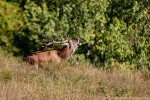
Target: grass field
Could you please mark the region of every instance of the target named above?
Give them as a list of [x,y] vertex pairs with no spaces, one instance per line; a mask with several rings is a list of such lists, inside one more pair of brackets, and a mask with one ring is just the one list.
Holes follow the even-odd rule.
[[0,55],[0,100],[90,100],[113,99],[117,99],[119,98],[120,100],[125,99],[125,100],[132,99],[132,100],[139,99],[139,100],[144,99],[150,99],[150,75],[148,74],[143,74],[143,73],[139,71],[121,70],[114,69],[110,71],[109,71],[94,67],[93,65],[85,64],[81,63],[77,64],[69,64],[65,63],[61,64],[55,64],[45,65],[41,68],[38,70],[34,70],[33,67],[23,62],[17,58]]

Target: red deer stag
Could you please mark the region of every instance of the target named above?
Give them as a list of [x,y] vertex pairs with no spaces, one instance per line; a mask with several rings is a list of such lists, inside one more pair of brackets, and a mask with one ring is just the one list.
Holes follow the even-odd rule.
[[35,66],[36,66],[36,70],[37,69],[39,68],[37,67],[43,63],[46,63],[47,64],[52,62],[59,63],[63,61],[67,61],[74,53],[75,49],[79,46],[80,42],[79,44],[79,38],[75,39],[69,40],[67,40],[60,42],[49,42],[46,44],[44,45],[48,46],[54,43],[59,43],[63,46],[62,49],[56,50],[58,49],[54,50],[51,50],[43,52],[36,52],[32,54],[25,57],[24,56],[24,61],[26,61],[26,62]]

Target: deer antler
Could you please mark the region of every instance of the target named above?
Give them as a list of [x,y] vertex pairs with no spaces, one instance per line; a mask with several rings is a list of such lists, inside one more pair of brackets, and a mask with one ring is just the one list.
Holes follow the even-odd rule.
[[59,41],[55,42],[57,41],[52,42],[48,42],[48,43],[44,45],[49,46],[51,46],[49,45],[56,44],[65,43],[69,42],[66,40],[64,41]]
[[44,45],[45,46],[49,46],[53,44],[54,44],[67,43],[68,41],[69,40],[65,40],[63,41],[52,41],[54,42],[48,41],[43,41]]
[[42,48],[44,48],[44,50],[49,46],[53,44],[59,44],[63,45],[68,42],[68,35],[65,34],[64,37],[65,40],[63,41],[54,41],[53,39],[51,40],[44,40],[43,38],[42,42],[43,42]]
[[65,34],[64,37],[65,40],[63,41],[56,41],[52,39],[53,40],[44,40],[41,42],[43,42],[45,46],[49,46],[53,44],[54,44],[67,43],[68,41],[68,35]]
[[60,41],[56,41],[58,42],[54,41],[53,42],[49,41],[43,40],[44,45],[43,43],[42,48],[44,48],[43,52],[44,50],[45,52],[45,49],[49,46],[53,44],[60,44],[63,43],[61,44],[66,43],[68,42],[68,40]]

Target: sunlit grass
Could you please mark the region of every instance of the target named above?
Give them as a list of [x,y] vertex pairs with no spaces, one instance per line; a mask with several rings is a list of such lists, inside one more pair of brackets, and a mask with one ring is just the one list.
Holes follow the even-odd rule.
[[77,64],[74,63],[70,64],[69,63],[55,64],[43,65],[39,70],[35,70],[29,65],[16,58],[9,56],[5,56],[1,55],[0,58],[0,98],[2,100],[37,100],[72,100],[89,100],[93,99],[95,100],[99,100],[103,98],[146,98],[146,99],[150,98],[150,78],[149,74],[146,74],[146,75],[139,71],[121,70],[114,69],[110,71],[109,71],[94,67],[93,65],[85,64],[81,63]]

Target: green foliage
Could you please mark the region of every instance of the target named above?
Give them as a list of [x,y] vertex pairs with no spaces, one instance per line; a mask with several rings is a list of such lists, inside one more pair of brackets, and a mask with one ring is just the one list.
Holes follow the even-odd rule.
[[126,40],[125,35],[127,34],[122,33],[120,33],[126,29],[124,29],[125,23],[121,21],[121,22],[116,18],[115,17],[112,24],[110,24],[110,28],[109,30],[111,31],[101,32],[103,33],[98,33],[96,36],[96,41],[94,45],[95,45],[93,49],[94,55],[92,53],[91,57],[95,58],[95,56],[99,60],[104,63],[105,62],[116,61],[123,62],[129,60],[132,56],[133,52],[131,51],[131,47],[128,46],[128,42],[126,42]]
[[91,49],[90,56],[89,56],[91,60],[97,64],[95,65],[101,64],[105,67],[107,67],[112,64],[116,62],[123,63],[123,62],[127,62],[131,64],[135,64],[135,68],[147,70],[149,70],[150,62],[149,55],[150,57],[149,44],[150,40],[149,27],[149,23],[147,22],[150,22],[149,16],[148,5],[147,6],[146,1],[144,2],[138,2],[138,0],[131,1],[127,2],[126,0],[125,1],[115,0],[111,0],[107,9],[106,14],[106,23],[102,23],[106,25],[105,28],[98,31],[96,35],[94,40],[95,42]]
[[14,35],[17,34],[18,30],[22,27],[23,23],[22,22],[22,16],[20,11],[20,7],[19,9],[18,4],[14,3],[16,4],[10,4],[3,0],[1,1],[0,2],[0,9],[1,7],[0,12],[0,44],[3,48],[8,50],[9,51],[18,51],[18,47],[17,49],[14,45]]
[[52,15],[47,11],[47,8],[45,4],[42,4],[42,7],[38,6],[33,2],[29,3],[31,4],[25,5],[25,9],[23,13],[24,19],[25,24],[23,28],[20,32],[20,34],[17,34],[15,37],[16,41],[20,40],[21,41],[17,43],[17,47],[18,46],[22,49],[21,53],[22,52],[26,54],[30,53],[34,51],[38,50],[41,45],[40,45],[42,42],[42,40],[48,38],[46,37],[51,37],[54,32],[54,30],[55,24],[53,20],[56,17]]
[[111,68],[115,62],[115,64],[122,63],[122,64],[126,63],[130,64],[134,66],[134,68],[143,69],[149,72],[150,60],[150,19],[149,0],[142,1],[138,0],[81,0],[39,0],[7,0],[7,2],[4,0],[0,1],[0,5],[2,9],[0,9],[0,44],[3,48],[13,52],[17,55],[25,55],[38,50],[41,50],[42,40],[44,39],[53,40],[59,40],[64,39],[63,35],[67,34],[70,38],[77,37],[81,37],[82,46],[78,49],[78,53],[82,55],[75,58],[77,59],[89,59],[97,65],[102,65]]

